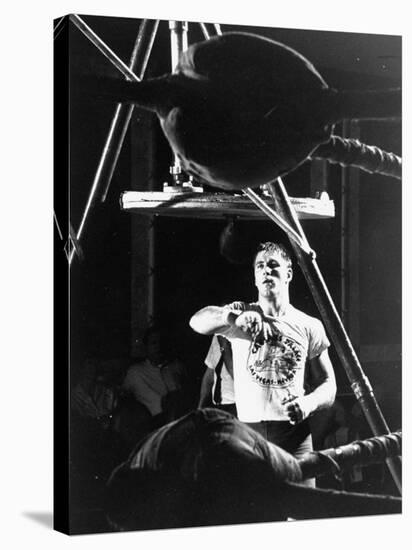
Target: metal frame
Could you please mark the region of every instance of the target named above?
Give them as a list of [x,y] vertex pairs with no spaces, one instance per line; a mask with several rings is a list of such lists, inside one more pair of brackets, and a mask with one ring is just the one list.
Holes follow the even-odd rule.
[[[118,104],[112,119],[99,164],[97,168],[91,190],[76,235],[76,242],[78,243],[84,230],[90,211],[101,196],[102,203],[105,200],[131,118],[134,109],[134,105],[126,105]],[[70,19],[85,36],[112,62],[115,67],[131,80],[140,81],[144,75],[158,27],[159,20],[143,20],[140,26],[128,67],[125,65],[86,24],[78,15],[71,15]],[[69,251],[69,265],[72,262],[76,246]],[[139,76],[135,76],[136,71]]]
[[[369,381],[365,375],[341,320],[316,262],[315,255],[311,249],[280,177],[276,182],[268,185],[273,199],[276,210],[272,209],[249,188],[243,192],[271,219],[287,233],[299,263],[326,327],[338,352],[354,393],[375,436],[390,434],[389,429],[375,398]],[[88,215],[103,181],[108,185],[116,165],[118,156],[130,119],[129,113],[123,117],[118,114],[118,105],[106,143],[80,227],[76,234],[76,242],[78,243]],[[157,27],[151,29],[151,39],[146,42],[142,37],[146,32],[147,20],[143,20],[145,28],[141,27],[129,67],[125,65],[87,25],[76,15],[69,18],[112,63],[126,78],[139,82],[144,73]],[[398,489],[401,493],[401,459],[397,457],[387,458],[387,464]],[[170,24],[174,32],[184,32],[185,25]],[[205,24],[200,24],[206,39],[211,36]],[[183,45],[183,39],[176,37],[177,50]],[[135,75],[134,71],[140,62],[140,78]],[[215,34],[221,34],[220,26],[214,25]],[[141,51],[146,43],[146,54],[141,57]]]

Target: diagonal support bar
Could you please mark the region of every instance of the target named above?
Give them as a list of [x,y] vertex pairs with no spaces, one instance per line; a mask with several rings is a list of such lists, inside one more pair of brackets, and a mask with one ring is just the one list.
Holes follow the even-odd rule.
[[[390,434],[389,428],[384,418],[380,408],[376,400],[370,383],[363,371],[358,358],[337,311],[316,261],[313,256],[305,253],[291,238],[291,244],[323,320],[340,358],[356,397],[375,436]],[[268,185],[270,190],[277,210],[288,223],[305,239],[305,235],[288,196],[282,181],[279,177],[276,182]],[[399,492],[401,494],[401,459],[396,457],[386,459],[387,464]]]
[[257,206],[284,231],[286,232],[290,239],[291,239],[308,255],[314,254],[314,251],[310,247],[306,239],[300,235],[272,208],[263,200],[250,188],[246,188],[243,192]]
[[107,46],[103,40],[99,38],[97,34],[76,14],[70,15],[70,20],[99,50],[127,79],[134,81],[141,81],[128,66]]
[[[88,199],[76,236],[77,243],[84,230],[90,212],[100,196],[103,203],[105,200],[131,118],[135,105],[125,105],[118,103],[110,127]],[[141,80],[145,72],[159,24],[159,20],[145,20],[141,22],[138,33],[128,67],[135,79]],[[112,62],[116,55],[108,55],[108,49],[92,30],[77,16],[71,16],[73,21],[91,40]],[[76,249],[72,249],[69,256],[69,265],[72,261]],[[138,77],[133,73],[138,72]]]
[[[101,173],[102,186],[106,185],[102,197],[102,203],[106,198],[111,180],[123,143],[124,137],[128,128],[134,108],[134,104],[128,105],[118,103],[116,110],[107,139],[100,164],[98,169]],[[129,65],[131,70],[136,73],[139,79],[143,79],[145,73],[159,25],[159,20],[149,20],[145,19],[141,23],[133,51],[131,56]]]
[[205,23],[199,23],[201,29],[205,39],[207,40],[210,39],[211,35]]
[[222,33],[221,29],[219,24],[209,24],[213,27],[209,30],[206,23],[199,23],[201,29],[205,39],[207,40],[214,36],[215,35],[221,35]]
[[56,22],[53,29],[53,40],[56,40],[65,26],[63,23],[67,20],[65,15],[58,20]]

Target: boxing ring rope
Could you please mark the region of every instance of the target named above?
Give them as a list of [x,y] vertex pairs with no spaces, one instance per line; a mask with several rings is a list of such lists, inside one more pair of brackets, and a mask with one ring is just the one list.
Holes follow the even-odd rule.
[[[313,519],[329,517],[351,516],[402,513],[402,501],[400,497],[353,492],[342,490],[323,489],[307,487],[299,492],[299,484],[289,483],[289,488],[292,492],[296,504],[291,512],[294,519]],[[390,458],[396,458],[401,454],[402,432],[395,432],[390,434],[358,441],[345,445],[320,451],[309,452],[297,460],[301,471],[303,480],[332,473],[339,480],[342,472],[354,466],[364,466],[379,463]]]
[[[105,201],[110,184],[131,118],[135,105],[128,105],[119,103],[116,108],[103,149],[83,215],[73,243],[73,248],[69,251],[69,266],[73,259],[75,251],[79,249],[79,241],[85,226],[90,211],[101,195],[101,202]],[[81,18],[73,14],[70,19],[113,64],[128,78],[140,81],[144,76],[160,20],[145,20],[141,22],[128,67],[115,55]],[[138,76],[133,73],[137,72]]]
[[400,431],[386,435],[360,440],[341,446],[320,451],[312,451],[302,456],[298,461],[304,479],[321,476],[327,473],[335,473],[341,470],[348,469],[354,466],[366,466],[371,464],[383,462],[386,458],[396,457],[401,455],[402,434]]
[[[258,196],[250,189],[243,190],[245,194],[271,219],[277,223],[287,233],[297,258],[327,329],[339,354],[355,395],[364,413],[373,433],[377,436],[389,434],[389,429],[375,398],[369,381],[364,373],[337,311],[315,260],[315,255],[311,249],[284,187],[282,180],[278,178],[276,183],[267,184],[271,192],[276,208],[280,215],[264,203],[264,209]],[[111,62],[127,79],[137,82],[141,80],[104,43],[77,15],[69,18]],[[377,151],[367,151],[367,170],[379,171],[383,169],[380,173],[387,173],[387,160],[393,161],[395,165],[399,164],[396,158],[386,157]],[[401,492],[401,462],[399,457],[388,457],[386,461],[399,492]],[[331,162],[342,162],[338,158],[339,141],[335,140],[335,145],[320,146],[320,152],[316,149],[315,154],[331,155]],[[112,147],[114,142],[125,134],[109,132],[105,150]],[[91,194],[83,222],[77,234],[77,241],[95,193]],[[343,158],[343,163],[355,153],[359,147],[354,143],[348,157]],[[114,154],[112,168],[108,174],[112,174],[118,157]],[[220,28],[215,25],[216,33],[221,34]],[[364,168],[358,157],[358,166]],[[396,168],[393,173],[399,174]],[[101,178],[96,177],[98,184]],[[145,55],[146,63],[149,55]]]
[[310,158],[326,160],[333,164],[337,163],[344,167],[351,166],[361,169],[370,173],[375,173],[401,179],[402,175],[402,162],[401,158],[393,153],[386,152],[378,147],[365,144],[356,139],[343,138],[339,136],[333,135],[327,143],[320,145],[312,154]]

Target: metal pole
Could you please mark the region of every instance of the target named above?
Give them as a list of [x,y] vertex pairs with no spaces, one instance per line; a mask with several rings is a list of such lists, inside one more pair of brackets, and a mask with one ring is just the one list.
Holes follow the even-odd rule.
[[[97,169],[88,199],[76,236],[78,242],[84,230],[89,213],[101,194],[103,203],[106,197],[109,187],[119,156],[130,121],[135,106],[118,104],[116,108]],[[158,20],[143,20],[140,25],[138,34],[130,60],[128,70],[132,71],[135,79],[139,80],[143,78],[156,34],[159,22]],[[94,45],[100,40],[84,23],[80,28],[88,37],[92,37]],[[69,257],[69,265],[74,257],[75,249],[71,249]],[[78,18],[73,20],[77,24],[82,20]],[[99,42],[99,50],[104,49]],[[111,61],[113,58],[105,54]],[[134,75],[134,71],[138,73],[138,77]]]
[[204,23],[199,23],[200,26],[205,39],[209,39],[215,35],[222,35],[222,32],[219,24],[211,24],[213,28],[212,28],[211,32],[207,27],[208,24]]
[[[348,272],[347,249],[347,229],[348,207],[348,189],[349,167],[341,167],[341,217],[340,240],[340,274],[341,306],[341,317],[343,324],[347,326],[347,284]],[[349,121],[344,119],[342,126],[342,135],[346,137]]]
[[221,29],[220,24],[213,24],[214,29],[217,35],[222,35],[222,33]]
[[[139,31],[131,57],[129,65],[132,71],[137,74],[138,78],[143,79],[147,66],[160,20],[150,20],[144,19],[140,26]],[[105,201],[110,183],[118,158],[123,142],[124,137],[129,125],[132,114],[134,109],[134,105],[126,105],[118,104],[111,127],[115,127],[115,132],[121,133],[117,141],[116,137],[111,141],[118,142],[117,146],[114,150],[113,159],[111,159],[109,154],[106,164],[109,171],[107,177],[102,176],[103,183],[106,179],[106,185],[102,197],[102,202]],[[102,158],[101,165],[103,161],[103,154]]]
[[203,33],[204,37],[206,40],[210,39],[211,36],[209,32],[205,23],[199,23],[200,26]]
[[99,50],[121,73],[130,80],[139,82],[140,80],[130,69],[98,36],[79,16],[74,14],[70,16],[70,20]]
[[[291,238],[290,242],[326,327],[337,351],[350,382],[353,391],[375,436],[390,434],[389,428],[377,403],[370,383],[363,371],[354,349],[346,332],[314,257],[305,253]],[[282,181],[279,177],[276,182],[269,185],[276,208],[285,220],[305,239],[305,235],[285,189]],[[401,461],[400,457],[388,458],[386,462],[398,489],[401,494]]]
[[[178,64],[180,55],[188,46],[188,23],[185,21],[173,21],[169,21],[171,48],[171,69],[174,73]],[[174,159],[173,164],[170,168],[170,172],[172,175],[174,185],[180,185],[181,183],[182,166],[180,161],[176,154],[174,154]]]
[[58,20],[56,22],[53,29],[53,40],[57,39],[64,27],[65,26],[61,24],[66,21],[67,21],[67,19],[65,15]]
[[257,206],[273,221],[283,230],[287,233],[289,237],[293,240],[308,254],[313,253],[308,244],[306,240],[301,237],[287,222],[260,197],[250,188],[243,189],[244,194],[249,197],[252,201]]

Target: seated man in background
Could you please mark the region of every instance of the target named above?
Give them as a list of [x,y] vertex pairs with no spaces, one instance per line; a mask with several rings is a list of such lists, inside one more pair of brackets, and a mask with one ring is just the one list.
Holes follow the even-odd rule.
[[183,364],[177,359],[169,357],[160,327],[152,326],[146,330],[143,340],[147,356],[142,360],[130,366],[127,371],[122,386],[122,391],[133,396],[135,400],[145,406],[153,418],[153,426],[157,427],[177,418],[186,412],[186,397],[184,389],[186,376]]
[[82,365],[80,377],[76,382],[70,393],[72,411],[84,419],[92,419],[100,422],[104,428],[109,422],[110,416],[116,408],[118,395],[118,389],[121,382],[121,374],[124,367],[125,360],[123,358],[115,359],[87,358]]
[[214,334],[205,361],[206,369],[202,379],[198,407],[201,408],[212,406],[219,408],[237,416],[234,391],[233,378],[233,360],[230,342],[226,338]]
[[102,357],[90,357],[78,364],[78,376],[72,376],[71,381],[73,385],[70,392],[70,404],[71,408],[70,421],[70,464],[72,484],[72,490],[71,494],[74,502],[84,504],[85,500],[89,502],[98,497],[101,487],[116,464],[127,456],[121,453],[118,445],[114,438],[113,425],[113,417],[116,413],[119,403],[120,387],[128,359],[124,357],[107,359]]

